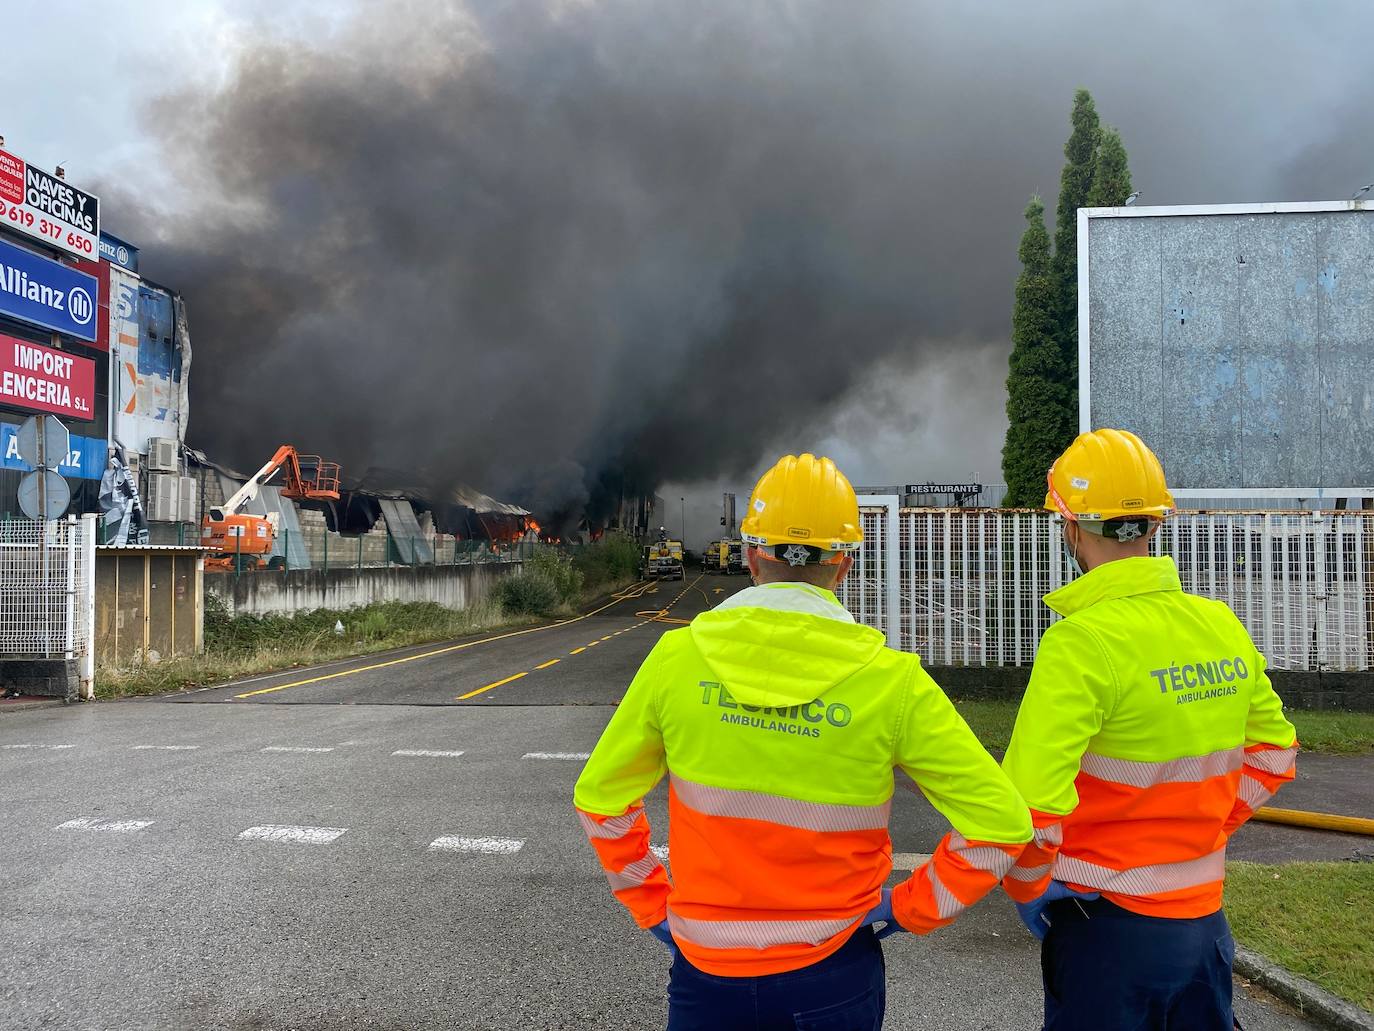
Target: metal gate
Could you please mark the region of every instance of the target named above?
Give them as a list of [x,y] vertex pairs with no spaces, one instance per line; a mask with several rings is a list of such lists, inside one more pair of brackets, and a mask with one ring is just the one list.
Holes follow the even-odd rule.
[[[839,597],[860,621],[884,631],[891,646],[917,652],[936,665],[1025,665],[1031,663],[1043,631],[1057,618],[1041,601],[1043,595],[1067,582],[1070,573],[1059,527],[1051,514],[1035,511],[979,509],[899,509],[897,497],[867,497],[862,513],[866,539]],[[1368,670],[1374,665],[1374,513],[1369,512],[1180,513],[1168,520],[1154,541],[1153,551],[1174,556],[1185,590],[1226,602],[1243,622],[1272,667],[1293,670]]]
[[12,658],[59,658],[79,661],[82,697],[92,696],[94,679],[94,652],[93,643],[95,515],[44,522],[27,519],[0,523],[0,656]]

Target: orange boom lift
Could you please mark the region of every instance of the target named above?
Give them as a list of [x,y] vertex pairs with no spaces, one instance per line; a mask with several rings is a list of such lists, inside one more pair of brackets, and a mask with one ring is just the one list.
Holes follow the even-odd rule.
[[299,454],[293,446],[283,444],[265,465],[219,508],[211,508],[202,523],[201,541],[202,547],[217,554],[206,559],[205,568],[211,570],[258,569],[272,549],[278,532],[276,514],[261,517],[241,511],[258,495],[261,488],[282,468],[286,468],[286,482],[281,491],[283,496],[295,500],[339,500],[339,464],[324,461],[318,456]]

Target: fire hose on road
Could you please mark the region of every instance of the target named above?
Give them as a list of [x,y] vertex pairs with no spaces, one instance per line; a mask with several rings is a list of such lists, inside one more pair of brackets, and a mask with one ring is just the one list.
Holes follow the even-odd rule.
[[1374,819],[1266,807],[1262,807],[1254,813],[1254,819],[1264,822],[1370,836],[1374,836]]

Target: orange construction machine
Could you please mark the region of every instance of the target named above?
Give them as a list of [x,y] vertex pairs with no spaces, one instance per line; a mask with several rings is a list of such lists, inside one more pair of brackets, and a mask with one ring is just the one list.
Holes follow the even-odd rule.
[[283,445],[268,462],[220,507],[210,509],[202,522],[201,547],[217,554],[206,558],[205,567],[211,570],[257,569],[272,550],[278,532],[276,515],[258,516],[241,511],[258,495],[261,488],[282,468],[286,468],[286,482],[281,491],[282,496],[296,500],[339,500],[339,464],[324,461],[318,456],[301,455],[291,445]]

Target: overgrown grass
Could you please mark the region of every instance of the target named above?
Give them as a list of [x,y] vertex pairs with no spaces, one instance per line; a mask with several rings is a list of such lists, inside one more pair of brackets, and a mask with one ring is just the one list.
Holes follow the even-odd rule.
[[433,603],[386,602],[349,610],[322,609],[288,616],[230,616],[217,597],[206,597],[205,654],[125,670],[97,669],[96,698],[158,694],[402,647],[452,639],[511,626],[526,625],[550,616],[571,616],[586,602],[637,581],[639,546],[625,538],[610,536],[569,556],[549,547],[535,550],[522,574],[501,579],[490,599],[458,612]]
[[[1360,754],[1374,751],[1374,714],[1331,711],[1288,710],[1286,714],[1297,730],[1302,750],[1315,753],[1342,755]],[[956,706],[985,747],[992,750],[1005,750],[1009,742],[1019,704],[1012,700],[956,700]]]
[[955,699],[955,706],[986,749],[1004,751],[1009,743],[1018,708],[1018,702],[990,700],[965,700]]
[[640,560],[640,546],[629,538],[616,534],[607,534],[601,541],[581,549],[573,556],[573,566],[582,576],[582,587],[586,592],[603,593],[637,580]]
[[1287,710],[1285,714],[1296,728],[1302,750],[1329,754],[1358,754],[1374,751],[1374,713],[1359,713],[1332,711]]
[[[456,638],[534,621],[528,617],[508,614],[492,599],[457,612],[436,604],[388,602],[349,610],[320,610],[288,616],[229,616],[217,598],[206,598],[205,654],[125,670],[97,669],[96,698],[155,694],[197,687],[233,679],[397,648]],[[344,633],[335,633],[340,622]]]
[[1239,943],[1365,1009],[1374,1011],[1374,939],[1369,930],[1374,924],[1374,863],[1296,863],[1277,866],[1235,862],[1229,864],[1225,892],[1226,911]]

